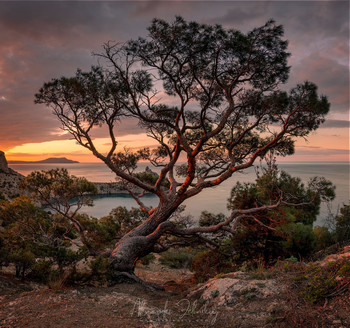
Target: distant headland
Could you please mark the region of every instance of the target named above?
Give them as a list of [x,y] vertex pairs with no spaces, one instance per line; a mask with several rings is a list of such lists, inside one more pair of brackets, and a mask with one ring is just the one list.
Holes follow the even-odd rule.
[[58,164],[67,164],[80,163],[77,161],[71,160],[64,157],[57,158],[55,157],[51,157],[53,158],[48,158],[43,160],[37,161],[8,161],[8,164]]

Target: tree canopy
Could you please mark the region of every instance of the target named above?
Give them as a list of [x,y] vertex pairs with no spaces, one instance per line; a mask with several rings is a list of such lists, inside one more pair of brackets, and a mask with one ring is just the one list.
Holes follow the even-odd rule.
[[[322,123],[329,109],[327,97],[318,95],[316,85],[308,81],[297,85],[288,92],[281,90],[281,85],[287,81],[289,74],[287,43],[283,38],[283,27],[270,20],[266,24],[247,33],[232,29],[228,30],[219,25],[209,25],[186,21],[178,16],[172,24],[156,18],[148,29],[148,36],[120,44],[109,42],[104,45],[102,53],[98,54],[100,65],[92,67],[89,72],[77,71],[75,76],[58,78],[44,84],[36,96],[36,102],[48,105],[61,123],[64,130],[69,132],[79,143],[107,165],[126,185],[131,186],[128,190],[147,214],[147,219],[120,240],[112,253],[111,262],[115,271],[132,273],[134,260],[152,251],[166,249],[170,244],[162,244],[159,238],[164,234],[195,235],[221,230],[231,231],[238,217],[276,206],[282,201],[282,195],[272,204],[258,206],[248,209],[234,209],[229,219],[216,225],[181,230],[168,221],[171,216],[183,201],[200,193],[203,189],[216,186],[228,179],[237,172],[252,166],[257,159],[263,157],[272,149],[275,154],[284,156],[293,154],[296,137],[305,137]],[[116,136],[119,127],[123,120],[135,119],[148,136],[157,142],[158,147],[139,149],[124,152],[117,149],[118,142]],[[162,169],[155,183],[141,179],[134,172],[139,160],[146,160]],[[111,146],[107,152],[100,151],[94,142],[93,129],[105,127]],[[159,205],[153,209],[144,206],[133,186],[159,196]]]

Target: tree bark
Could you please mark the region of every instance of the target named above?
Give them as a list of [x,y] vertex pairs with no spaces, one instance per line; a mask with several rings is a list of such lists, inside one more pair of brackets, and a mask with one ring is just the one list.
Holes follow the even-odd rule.
[[113,284],[125,282],[137,282],[153,289],[159,289],[159,286],[153,284],[145,283],[139,278],[135,276],[134,271],[137,260],[152,252],[155,244],[159,238],[163,235],[164,231],[162,224],[169,219],[169,218],[178,206],[176,202],[166,206],[160,206],[155,212],[151,214],[149,218],[120,239],[116,245],[110,256],[110,284]]

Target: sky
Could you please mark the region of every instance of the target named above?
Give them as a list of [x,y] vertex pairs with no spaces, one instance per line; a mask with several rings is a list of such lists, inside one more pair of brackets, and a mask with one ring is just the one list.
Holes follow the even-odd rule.
[[[99,161],[61,130],[57,119],[45,105],[34,104],[34,96],[45,81],[64,76],[73,76],[77,68],[87,70],[98,61],[91,53],[101,52],[103,43],[110,41],[121,42],[147,35],[147,28],[154,17],[172,21],[178,14],[186,19],[208,24],[220,24],[226,28],[232,28],[247,32],[272,18],[285,27],[285,37],[289,42],[291,73],[288,81],[284,88],[288,89],[306,80],[316,83],[320,93],[327,96],[332,106],[325,123],[305,140],[297,140],[295,154],[284,160],[291,161],[349,161],[349,1],[159,1],[0,1],[0,150],[5,151],[8,160],[40,160],[49,157],[66,157],[83,162]],[[139,147],[153,145],[132,120],[117,127],[119,146]],[[97,135],[95,140],[102,152],[108,140]]]

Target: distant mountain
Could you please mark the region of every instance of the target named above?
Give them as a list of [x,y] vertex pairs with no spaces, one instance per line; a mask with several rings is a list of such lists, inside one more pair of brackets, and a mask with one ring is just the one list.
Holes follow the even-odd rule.
[[44,160],[38,161],[8,161],[8,164],[65,164],[80,163],[77,161],[71,160],[64,157],[56,158],[52,157],[54,158],[48,158]]

